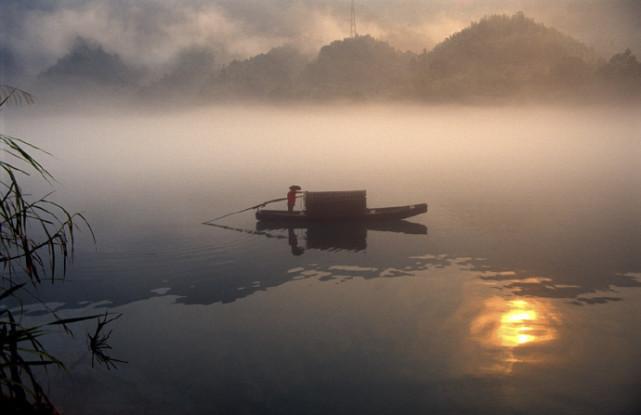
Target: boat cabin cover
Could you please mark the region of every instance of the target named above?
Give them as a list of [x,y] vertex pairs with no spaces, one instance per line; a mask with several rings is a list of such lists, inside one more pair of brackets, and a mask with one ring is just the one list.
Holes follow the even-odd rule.
[[309,218],[321,217],[325,218],[332,217],[345,217],[356,216],[364,214],[367,208],[366,199],[366,190],[359,190],[357,191],[327,191],[323,192],[311,191],[306,191],[304,195],[306,214]]

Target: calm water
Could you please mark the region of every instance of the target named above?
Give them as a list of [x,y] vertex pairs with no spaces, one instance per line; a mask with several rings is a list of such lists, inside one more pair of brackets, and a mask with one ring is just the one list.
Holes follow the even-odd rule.
[[[58,180],[55,197],[71,209],[86,213],[98,237],[97,247],[83,241],[67,281],[42,294],[63,313],[105,309],[125,314],[114,327],[114,355],[130,362],[117,370],[89,369],[88,356],[76,352],[85,342],[50,339],[53,348],[70,363],[70,374],[54,373],[50,392],[67,414],[232,414],[337,413],[637,414],[641,409],[641,116],[636,110],[508,108],[285,108],[209,108],[187,113],[88,115],[41,115],[31,108],[6,117],[5,128],[11,134],[28,138],[55,154],[47,163]],[[430,212],[385,230],[355,226],[286,229],[259,229],[260,234],[203,226],[200,222],[283,194],[293,182],[311,190],[367,189],[370,207],[428,201]],[[220,224],[252,232],[258,229],[251,213],[227,219]]]

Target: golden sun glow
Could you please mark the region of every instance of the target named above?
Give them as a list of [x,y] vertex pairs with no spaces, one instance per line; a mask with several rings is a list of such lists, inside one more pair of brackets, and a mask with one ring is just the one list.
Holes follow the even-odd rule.
[[497,334],[502,344],[509,347],[522,345],[536,341],[538,337],[534,334],[536,331],[534,325],[536,324],[538,315],[536,311],[532,309],[530,304],[525,301],[520,300],[516,300],[509,303],[510,308],[501,315]]
[[555,340],[557,336],[557,328],[558,316],[550,304],[542,301],[520,299],[516,300],[508,300],[498,297],[494,297],[485,301],[482,311],[471,323],[470,330],[473,339],[480,343],[485,349],[494,351],[492,355],[496,361],[488,366],[492,371],[511,372],[514,363],[534,360],[537,353],[526,352],[525,347],[530,348],[536,345]]

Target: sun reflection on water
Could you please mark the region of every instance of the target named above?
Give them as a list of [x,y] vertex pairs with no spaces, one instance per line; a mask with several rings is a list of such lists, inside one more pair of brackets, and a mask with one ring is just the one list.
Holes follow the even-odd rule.
[[523,299],[508,300],[498,297],[494,297],[485,301],[481,313],[472,322],[470,328],[471,335],[485,350],[490,351],[491,361],[485,368],[496,372],[511,373],[514,363],[535,362],[542,360],[542,354],[537,351],[537,346],[553,341],[558,337],[557,329],[559,320],[559,316],[550,303],[537,300]]

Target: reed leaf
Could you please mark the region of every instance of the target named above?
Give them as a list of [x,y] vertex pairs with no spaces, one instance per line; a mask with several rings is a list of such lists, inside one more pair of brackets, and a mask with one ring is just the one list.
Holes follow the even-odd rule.
[[[6,413],[57,413],[39,382],[42,377],[36,372],[52,366],[66,370],[63,362],[48,353],[40,340],[42,336],[57,332],[73,336],[72,326],[84,322],[93,320],[98,322],[93,334],[88,334],[90,350],[92,354],[92,367],[96,361],[109,369],[115,368],[117,363],[126,363],[108,355],[111,332],[106,326],[121,316],[108,313],[76,316],[62,318],[36,295],[38,288],[45,278],[52,283],[66,276],[68,262],[74,258],[77,230],[88,229],[94,243],[97,238],[84,215],[70,212],[62,205],[50,199],[51,193],[39,198],[33,198],[21,188],[20,178],[34,173],[50,184],[55,180],[46,168],[32,154],[50,154],[38,147],[18,138],[0,134],[0,149],[5,155],[0,162],[0,265],[0,327],[0,413]],[[0,111],[8,104],[31,104],[34,98],[28,93],[17,88],[0,85]],[[24,325],[24,300],[39,303],[53,319],[43,324]]]

